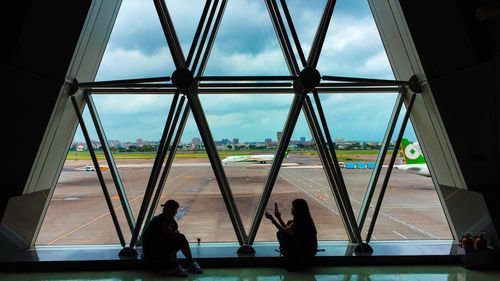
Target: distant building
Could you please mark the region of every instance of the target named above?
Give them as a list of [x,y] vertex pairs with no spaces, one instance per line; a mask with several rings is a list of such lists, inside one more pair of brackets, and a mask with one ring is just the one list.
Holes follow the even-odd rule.
[[221,144],[225,145],[229,144],[229,139],[224,138],[221,140]]
[[83,146],[85,145],[79,144],[76,146],[76,151],[83,151],[85,147]]
[[282,137],[283,133],[282,131],[278,131],[277,134],[277,143],[279,144]]
[[266,138],[264,142],[267,147],[272,146],[273,142],[272,144],[272,139],[268,138]]
[[239,138],[233,138],[232,144],[235,145],[239,144]]
[[306,142],[306,138],[304,137],[300,137],[300,142],[302,143]]
[[144,146],[144,143],[143,139],[139,138],[136,140],[136,145],[140,147]]
[[201,142],[200,138],[196,137],[193,137],[192,140],[192,145],[194,146],[198,146],[202,143]]

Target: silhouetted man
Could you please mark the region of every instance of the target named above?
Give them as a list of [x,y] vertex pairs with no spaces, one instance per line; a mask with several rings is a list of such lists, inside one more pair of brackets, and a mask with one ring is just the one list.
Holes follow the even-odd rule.
[[[202,273],[203,271],[197,263],[197,262],[192,259],[192,256],[187,239],[178,229],[178,225],[174,218],[179,207],[179,203],[174,200],[169,200],[162,204],[163,210],[162,214],[156,216],[150,221],[145,230],[142,240],[144,257],[148,260],[161,260],[166,262],[167,266],[176,269],[172,274],[179,276],[187,276],[188,272],[197,273]],[[189,263],[186,271],[177,261],[177,253],[180,249]]]

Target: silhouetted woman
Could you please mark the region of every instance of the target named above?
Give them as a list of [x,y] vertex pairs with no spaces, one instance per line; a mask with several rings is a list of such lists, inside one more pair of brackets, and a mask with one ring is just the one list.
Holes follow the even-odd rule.
[[277,237],[280,244],[280,251],[287,260],[288,270],[297,270],[307,265],[311,258],[315,256],[317,251],[317,233],[315,225],[310,213],[307,202],[303,199],[296,199],[292,201],[292,206],[291,211],[293,218],[285,224],[281,217],[281,213],[279,212],[277,203],[275,203],[275,208],[274,212],[276,219],[267,211],[264,215],[278,228]]

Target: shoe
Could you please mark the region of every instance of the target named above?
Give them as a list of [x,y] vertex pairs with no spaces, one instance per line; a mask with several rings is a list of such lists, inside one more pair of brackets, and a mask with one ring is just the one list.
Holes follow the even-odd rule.
[[182,277],[186,277],[188,276],[188,272],[179,264],[177,266],[170,275],[175,276]]
[[196,261],[193,261],[187,268],[187,270],[188,272],[200,274],[204,272],[203,271],[202,269]]

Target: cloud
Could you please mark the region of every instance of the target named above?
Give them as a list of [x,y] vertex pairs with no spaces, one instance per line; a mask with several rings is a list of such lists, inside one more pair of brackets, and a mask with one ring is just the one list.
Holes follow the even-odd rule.
[[[228,2],[205,72],[206,75],[288,75],[288,70],[264,1],[244,0],[232,0]],[[98,73],[98,80],[134,78],[171,75],[174,69],[171,57],[152,1],[130,0],[123,3]],[[365,1],[338,1],[327,35],[318,65],[320,74],[391,79],[393,75],[370,11]],[[292,95],[259,94],[235,95],[199,95],[215,139],[239,137],[241,141],[263,140],[267,138],[276,139],[276,131],[282,130],[292,99]],[[134,140],[139,137],[153,140],[161,135],[172,96],[162,95],[107,95],[96,97],[96,105],[109,131],[108,135],[121,140]],[[322,101],[333,135],[348,139],[377,140],[383,136],[395,99],[395,94],[331,94],[322,96]],[[205,1],[166,0],[179,39],[186,53],[189,48]],[[306,55],[314,37],[326,1],[307,2],[295,0],[287,2]],[[189,142],[193,136],[200,136],[193,119],[189,119],[182,141]],[[301,116],[294,132],[294,139],[303,136],[310,138],[308,126]]]
[[161,114],[167,114],[170,107],[172,99],[172,95],[153,95],[149,94],[133,95],[129,94],[125,95],[99,95],[93,95],[97,110],[109,115],[120,116],[124,116],[142,113],[148,113],[152,114],[156,113]]
[[164,76],[170,76],[175,69],[168,48],[165,47],[157,50],[157,51],[148,55],[140,50],[132,50],[116,49],[105,53],[100,65],[100,66],[96,80],[104,80],[125,79],[151,77]]

